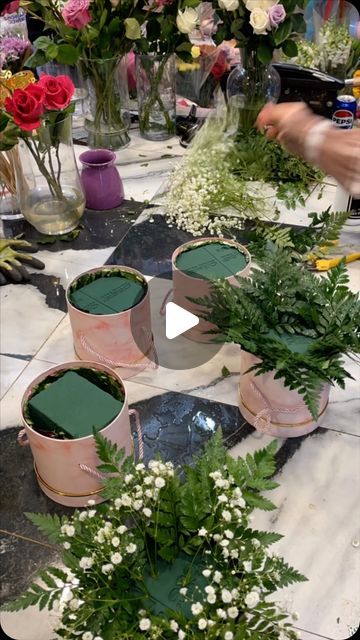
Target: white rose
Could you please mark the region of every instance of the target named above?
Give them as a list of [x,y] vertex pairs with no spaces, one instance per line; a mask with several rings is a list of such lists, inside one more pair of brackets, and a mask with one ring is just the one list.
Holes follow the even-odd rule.
[[253,28],[254,33],[257,35],[266,34],[267,30],[270,26],[270,22],[268,14],[266,11],[260,8],[256,8],[251,12],[250,17],[250,23]]
[[279,3],[279,0],[246,0],[245,4],[246,8],[250,11],[252,11],[259,8],[264,10],[265,11],[269,9],[271,7]]
[[219,0],[219,7],[228,11],[235,11],[239,6],[239,1],[237,0]]
[[193,31],[196,27],[198,23],[198,14],[195,9],[190,7],[186,7],[183,12],[179,10],[176,20],[177,26],[181,33],[187,34]]

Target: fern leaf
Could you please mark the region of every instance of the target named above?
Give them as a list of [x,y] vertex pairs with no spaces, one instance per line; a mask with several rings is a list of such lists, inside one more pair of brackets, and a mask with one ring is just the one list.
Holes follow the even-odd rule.
[[61,539],[61,535],[60,531],[61,525],[65,522],[65,518],[61,518],[56,514],[52,515],[48,514],[39,514],[28,512],[26,512],[25,515],[37,528],[41,533],[45,534],[50,541],[55,542],[59,542]]

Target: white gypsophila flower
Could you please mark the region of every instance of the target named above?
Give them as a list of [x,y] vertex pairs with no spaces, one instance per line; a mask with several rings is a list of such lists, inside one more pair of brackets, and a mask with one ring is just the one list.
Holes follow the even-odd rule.
[[146,618],[141,618],[139,622],[139,627],[141,631],[145,631],[151,628],[151,623],[150,619],[145,617]]
[[76,611],[80,606],[80,600],[76,598],[73,598],[69,603],[69,607],[71,610]]
[[123,535],[127,530],[127,529],[126,525],[121,525],[117,528],[117,532],[121,535]]
[[211,573],[210,569],[205,569],[202,571],[202,575],[207,578],[210,577]]
[[259,592],[258,594],[257,592],[253,590],[247,594],[245,598],[245,603],[247,607],[251,608],[256,607],[260,600]]
[[229,550],[225,547],[226,548],[222,548],[222,554],[225,559],[227,559],[228,558],[230,554]]
[[216,602],[216,594],[214,593],[210,593],[209,595],[208,593],[207,599],[208,603],[213,604]]
[[226,631],[224,635],[224,640],[233,640],[234,636],[232,632],[230,631]]
[[145,497],[149,498],[153,498],[154,496],[154,492],[150,489],[146,489],[144,493]]
[[217,499],[217,502],[220,503],[228,503],[228,497],[224,494],[220,494]]
[[211,593],[215,593],[215,590],[213,586],[211,585],[207,585],[204,590],[205,592],[205,593],[209,594]]
[[228,11],[235,11],[239,6],[239,0],[218,0],[219,7]]
[[107,563],[102,566],[101,570],[103,574],[108,575],[112,572],[114,568],[113,564],[109,563]]
[[233,599],[232,596],[231,592],[227,589],[223,588],[221,591],[221,598],[224,603],[231,603],[232,599]]
[[227,618],[227,614],[225,610],[221,608],[219,608],[216,610],[217,616],[221,619],[225,619]]
[[87,631],[83,633],[81,637],[82,639],[83,640],[93,640],[94,636],[93,635],[90,631]]
[[180,629],[178,632],[178,640],[184,640],[185,638],[185,633],[184,631]]
[[293,612],[292,612],[291,616],[294,621],[295,621],[299,620],[300,616],[301,615],[297,612],[295,611]]
[[198,627],[200,630],[204,630],[207,626],[207,620],[204,618],[200,618],[198,621]]
[[93,499],[89,499],[87,502],[88,506],[94,506],[95,504],[95,500]]
[[143,505],[143,500],[141,500],[137,499],[139,500],[134,500],[133,504],[132,502],[132,508],[133,506],[134,510],[139,511]]
[[221,539],[221,535],[219,534],[213,534],[213,538],[215,542],[219,542]]
[[177,622],[176,621],[172,619],[171,621],[170,619],[170,629],[175,632],[177,632],[179,630],[179,626]]
[[79,515],[79,519],[81,522],[85,521],[88,517],[88,512],[86,511],[81,511]]
[[114,504],[116,509],[120,509],[122,505],[122,499],[120,498],[116,498],[114,502]]
[[221,488],[228,489],[230,485],[229,486],[229,481],[223,478],[219,478],[215,480],[215,485],[217,488]]
[[95,640],[103,640],[103,638],[99,636],[95,636],[94,639]]
[[215,470],[217,471],[211,472],[209,473],[209,477],[213,479],[214,480],[221,478],[222,478],[222,474],[220,470]]
[[230,550],[230,557],[233,559],[238,559],[239,557],[239,551],[237,549],[234,549]]
[[217,584],[221,582],[222,576],[221,571],[220,573],[217,569],[214,573],[213,577],[213,581],[217,583]]
[[142,463],[138,463],[135,467],[136,471],[137,471],[141,472],[145,470],[145,465]]
[[126,507],[130,507],[132,503],[131,497],[127,494],[126,493],[121,496],[121,501],[122,505]]
[[129,484],[132,480],[134,476],[131,474],[126,474],[124,480],[125,484]]
[[229,546],[230,542],[229,544],[229,540],[225,539],[224,539],[220,541],[220,545],[223,547],[225,547]]
[[145,507],[142,511],[145,517],[150,518],[152,514],[152,512],[150,508]]
[[234,538],[234,534],[231,530],[227,529],[224,531],[224,535],[229,539],[233,539]]
[[160,477],[157,477],[155,480],[155,487],[159,489],[163,488],[165,486],[165,482],[164,478]]
[[121,563],[123,558],[122,559],[122,555],[118,552],[113,553],[110,558],[112,564],[116,565]]
[[260,547],[260,541],[258,539],[254,538],[251,540],[252,544],[256,549]]
[[152,476],[145,476],[143,481],[146,486],[151,485],[154,481],[154,477]]
[[88,516],[90,519],[94,518],[96,514],[96,510],[94,509],[88,511]]
[[198,535],[202,537],[206,536],[208,532],[206,528],[203,527],[199,529],[198,534]]
[[71,547],[70,543],[66,541],[66,542],[63,543],[63,548],[66,550],[70,549]]
[[137,549],[137,545],[133,543],[129,543],[126,547],[126,551],[130,554],[131,554],[135,553]]
[[245,572],[251,572],[252,570],[252,561],[245,561],[244,560],[243,565]]
[[231,591],[231,593],[234,599],[238,598],[239,596],[239,590],[237,588],[233,588]]
[[227,522],[230,522],[232,518],[231,513],[229,510],[223,510],[221,516],[222,514],[222,518]]
[[111,542],[112,546],[117,547],[118,547],[120,543],[120,539],[116,536],[112,538]]
[[203,607],[201,603],[200,602],[196,602],[191,605],[191,611],[193,615],[198,615],[203,612]]
[[186,596],[187,594],[188,589],[186,587],[182,587],[179,589],[179,593],[183,596]]
[[238,616],[239,612],[238,608],[234,606],[227,608],[227,613],[229,618],[234,619]]
[[67,586],[65,586],[62,591],[60,598],[60,603],[66,603],[70,602],[73,598],[73,594],[71,589]]

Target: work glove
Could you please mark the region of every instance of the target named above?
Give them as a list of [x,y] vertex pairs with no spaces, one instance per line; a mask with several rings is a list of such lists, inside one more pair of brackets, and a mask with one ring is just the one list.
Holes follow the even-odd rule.
[[25,263],[32,267],[43,270],[45,266],[44,263],[29,254],[37,252],[38,248],[32,244],[24,240],[18,239],[0,239],[0,286],[10,283],[16,283],[30,281],[30,275],[23,264]]

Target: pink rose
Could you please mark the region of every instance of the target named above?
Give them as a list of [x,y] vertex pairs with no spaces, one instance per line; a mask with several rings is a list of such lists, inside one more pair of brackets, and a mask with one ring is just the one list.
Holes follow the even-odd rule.
[[69,0],[64,6],[62,10],[62,16],[66,25],[76,29],[81,29],[85,26],[91,21],[92,17],[88,9],[89,9],[90,0]]
[[6,4],[4,9],[1,11],[0,15],[5,15],[15,13],[18,11],[19,7],[19,0],[15,0]]
[[45,96],[44,102],[45,106],[48,110],[60,110],[64,109],[69,105],[75,89],[73,82],[68,76],[60,75],[56,77],[49,75],[43,74],[37,84],[40,87],[44,90]]
[[271,28],[272,27],[278,27],[279,24],[285,20],[286,16],[286,12],[284,6],[281,4],[277,4],[272,6],[268,9],[268,14]]

